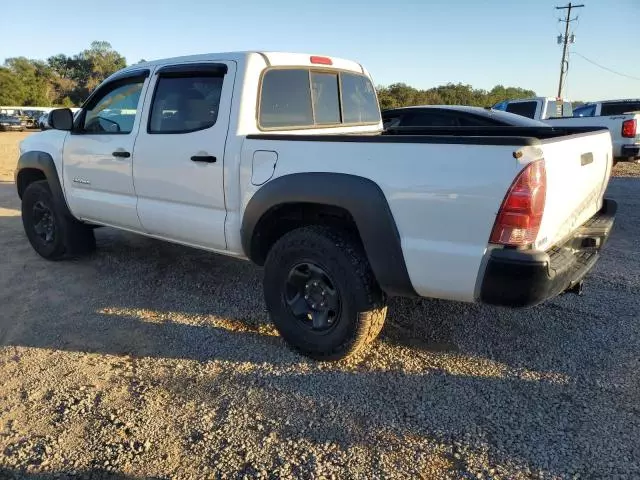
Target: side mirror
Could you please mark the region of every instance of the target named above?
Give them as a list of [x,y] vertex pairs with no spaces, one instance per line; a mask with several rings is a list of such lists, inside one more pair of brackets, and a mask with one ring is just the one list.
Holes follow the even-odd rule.
[[55,129],[68,131],[72,130],[73,126],[73,115],[70,109],[67,108],[53,109],[49,114],[48,119],[49,126]]

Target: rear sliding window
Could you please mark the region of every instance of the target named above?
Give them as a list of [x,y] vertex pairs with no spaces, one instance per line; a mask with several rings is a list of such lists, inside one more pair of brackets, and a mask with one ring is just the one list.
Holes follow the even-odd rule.
[[263,76],[259,110],[259,123],[262,128],[314,128],[358,124],[374,124],[380,122],[380,114],[374,88],[368,78],[363,75],[334,71],[321,71],[299,68],[301,69],[275,69],[267,71]]
[[640,111],[640,102],[612,102],[610,103],[603,103],[601,109],[601,116],[606,116],[619,115],[630,112]]
[[516,114],[533,119],[535,115],[537,104],[534,100],[530,102],[521,102],[509,103],[506,108],[507,112]]

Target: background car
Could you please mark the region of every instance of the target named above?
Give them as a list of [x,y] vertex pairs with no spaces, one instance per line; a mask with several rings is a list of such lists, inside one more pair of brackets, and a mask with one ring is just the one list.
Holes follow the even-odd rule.
[[573,117],[580,117],[610,116],[636,112],[640,112],[640,99],[624,99],[620,100],[612,100],[596,102],[592,102],[579,106],[573,110]]
[[14,117],[17,117],[20,121],[21,123],[24,128],[28,128],[32,127],[33,123],[31,118],[27,111],[23,109],[17,109],[7,115]]
[[38,128],[38,118],[42,115],[42,111],[38,110],[27,109],[23,111],[26,119],[26,128]]
[[48,124],[48,118],[49,114],[50,113],[46,112],[39,117],[37,121],[38,126],[41,130],[45,130],[50,128]]
[[477,107],[453,105],[444,105],[442,106],[418,106],[389,109],[382,112],[383,125],[385,129],[396,127],[480,127],[503,126],[538,127],[549,127],[545,123],[510,113]]
[[20,117],[11,115],[0,114],[0,131],[22,131],[26,128],[23,121]]

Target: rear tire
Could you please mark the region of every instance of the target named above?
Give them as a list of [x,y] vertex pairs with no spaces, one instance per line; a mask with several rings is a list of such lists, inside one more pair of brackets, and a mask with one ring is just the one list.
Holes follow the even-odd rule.
[[43,257],[50,260],[56,260],[68,255],[74,255],[88,253],[95,250],[96,244],[93,229],[62,213],[55,202],[47,181],[43,180],[30,183],[24,192],[22,199],[22,219],[25,232],[34,250]]
[[295,350],[311,358],[321,360],[338,360],[352,355],[363,349],[377,337],[383,326],[387,309],[384,295],[376,281],[362,246],[353,236],[324,226],[310,226],[291,231],[278,240],[268,254],[265,265],[264,284],[265,301],[272,321],[283,338]]

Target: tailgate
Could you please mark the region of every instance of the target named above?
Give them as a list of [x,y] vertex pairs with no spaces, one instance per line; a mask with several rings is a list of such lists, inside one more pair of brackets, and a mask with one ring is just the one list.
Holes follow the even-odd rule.
[[577,134],[543,141],[540,147],[545,161],[547,180],[546,203],[541,225],[536,244],[536,249],[545,250],[560,243],[579,227],[600,210],[612,167],[612,145],[609,131],[602,131]]

